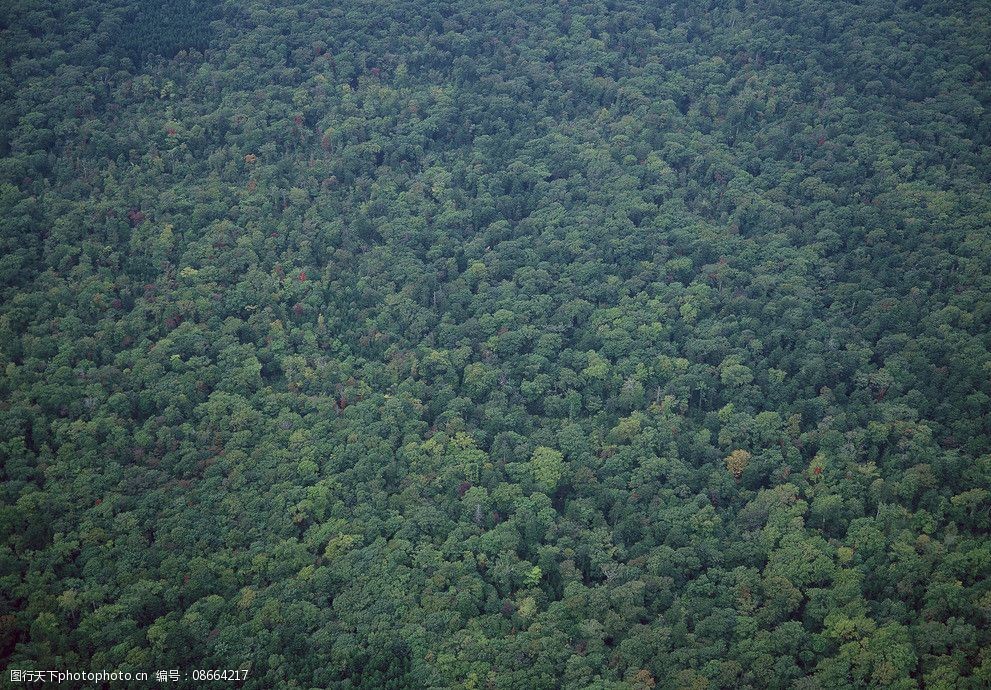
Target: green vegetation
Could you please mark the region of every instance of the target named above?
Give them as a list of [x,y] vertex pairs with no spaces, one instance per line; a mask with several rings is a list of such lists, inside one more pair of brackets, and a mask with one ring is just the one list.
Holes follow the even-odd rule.
[[5,668],[136,671],[251,668],[246,688],[753,688],[986,688],[991,686],[991,333],[991,7],[961,0],[638,2],[633,0],[117,1],[13,0],[0,8],[0,465],[0,654]]
[[123,15],[122,31],[116,36],[120,45],[136,64],[141,65],[146,55],[174,56],[183,50],[203,50],[208,46],[211,37],[210,22],[214,17],[216,6],[211,0],[171,0],[167,2],[156,0],[136,0],[127,4],[129,11]]

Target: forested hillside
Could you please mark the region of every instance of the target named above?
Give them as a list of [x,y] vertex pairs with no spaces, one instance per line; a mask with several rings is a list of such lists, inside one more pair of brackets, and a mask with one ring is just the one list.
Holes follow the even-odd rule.
[[0,461],[0,658],[5,669],[250,669],[244,688],[682,689],[989,688],[991,680],[991,5],[983,1],[404,0],[12,0],[0,6]]

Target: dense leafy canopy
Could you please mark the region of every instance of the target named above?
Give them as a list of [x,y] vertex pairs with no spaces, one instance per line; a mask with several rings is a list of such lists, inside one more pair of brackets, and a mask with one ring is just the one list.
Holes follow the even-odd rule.
[[991,117],[989,5],[961,0],[638,2],[631,0],[345,0],[341,2],[13,0],[0,9],[0,292],[0,458],[0,654],[13,669],[250,668],[249,688],[978,688],[991,686]]

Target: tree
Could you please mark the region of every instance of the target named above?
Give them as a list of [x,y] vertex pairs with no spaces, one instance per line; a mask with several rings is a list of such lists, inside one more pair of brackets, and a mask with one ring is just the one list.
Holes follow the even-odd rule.
[[530,460],[530,465],[533,478],[537,485],[547,492],[552,493],[559,483],[564,473],[565,468],[562,454],[557,450],[543,446],[539,446],[534,451]]
[[742,475],[752,457],[749,452],[741,449],[736,449],[725,458],[726,468],[734,478],[738,481]]

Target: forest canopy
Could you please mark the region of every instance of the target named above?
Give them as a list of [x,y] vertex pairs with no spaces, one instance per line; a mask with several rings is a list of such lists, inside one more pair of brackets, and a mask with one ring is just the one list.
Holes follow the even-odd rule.
[[991,6],[963,0],[661,0],[293,0],[10,0],[0,7],[0,650],[4,669],[70,670],[249,669],[243,688],[596,688],[604,690],[887,688],[975,689],[991,686]]

